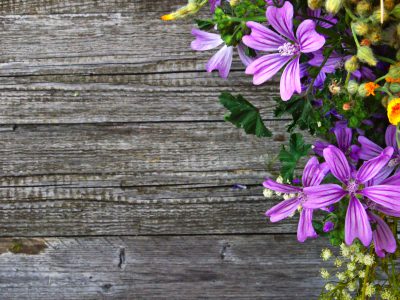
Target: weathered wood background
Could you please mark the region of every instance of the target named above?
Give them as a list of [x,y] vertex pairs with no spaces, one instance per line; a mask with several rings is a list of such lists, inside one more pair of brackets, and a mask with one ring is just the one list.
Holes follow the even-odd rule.
[[[0,104],[0,186],[0,299],[177,299],[210,298],[314,299],[320,290],[321,282],[318,276],[320,240],[300,245],[295,241],[296,220],[270,225],[262,214],[278,199],[264,200],[260,183],[265,176],[275,171],[266,167],[266,161],[277,153],[281,143],[287,137],[284,133],[285,120],[273,119],[271,97],[278,93],[276,84],[255,88],[239,63],[235,63],[230,79],[226,81],[203,71],[204,65],[213,52],[195,53],[189,49],[191,22],[161,23],[159,16],[178,7],[185,0],[0,0]],[[224,110],[217,102],[218,93],[226,90],[240,92],[263,108],[262,114],[276,134],[273,140],[262,140],[245,135],[222,120]],[[233,190],[233,184],[247,185],[245,190]]]

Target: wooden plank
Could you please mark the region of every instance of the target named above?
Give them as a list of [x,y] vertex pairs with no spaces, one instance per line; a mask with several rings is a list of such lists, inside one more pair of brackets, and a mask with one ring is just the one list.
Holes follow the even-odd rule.
[[[32,248],[35,252],[40,245],[40,241],[10,240],[4,239],[0,240],[0,249],[21,249],[20,254],[3,253],[0,257],[0,299],[197,299],[201,298],[224,299],[315,299],[323,285],[318,273],[321,266],[320,249],[327,244],[325,240],[320,240],[299,244],[293,235],[272,236],[264,235],[252,236],[123,237],[119,238],[47,238],[41,241],[45,248],[37,255],[26,255]],[[23,247],[26,242],[29,246]]]
[[[281,141],[269,141],[248,136],[226,123],[190,123],[170,123],[128,124],[27,126],[23,125],[0,131],[0,163],[2,167],[0,195],[0,234],[4,236],[23,235],[41,236],[153,234],[183,234],[275,232],[295,232],[294,221],[267,226],[263,212],[273,204],[262,197],[261,181],[274,170],[266,167],[266,153],[277,153]],[[276,121],[268,123],[277,133],[283,126],[283,122]],[[247,185],[247,189],[233,189],[234,184]]]
[[3,78],[0,81],[0,99],[2,106],[0,113],[0,124],[32,124],[122,122],[206,121],[222,121],[225,110],[219,102],[218,98],[221,92],[230,91],[236,94],[241,93],[261,109],[262,116],[266,119],[274,119],[273,112],[275,102],[271,98],[278,95],[277,85],[266,85],[262,87],[252,87],[251,80],[240,72],[233,72],[231,80],[227,81],[206,73],[192,73],[154,74],[114,76],[35,76]]
[[[15,1],[2,1],[4,9],[3,15],[0,15],[0,38],[2,45],[0,56],[0,76],[39,74],[122,74],[204,70],[204,65],[215,51],[195,52],[189,47],[193,38],[190,33],[193,24],[189,21],[182,21],[178,23],[166,23],[160,20],[160,15],[176,7],[182,1],[133,1],[128,0],[114,1],[104,1],[105,5],[98,6],[99,1],[87,1],[82,5],[77,1],[36,1],[32,4],[26,1],[20,5],[6,5]],[[244,68],[237,58],[233,68]],[[14,13],[35,13],[34,10],[47,14],[29,14],[20,15]],[[120,7],[126,7],[126,13],[117,12]],[[99,11],[96,7],[103,7]]]

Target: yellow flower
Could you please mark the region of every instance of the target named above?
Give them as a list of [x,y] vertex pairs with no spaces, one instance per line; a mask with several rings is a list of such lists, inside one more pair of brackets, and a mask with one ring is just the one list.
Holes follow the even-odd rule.
[[400,123],[400,98],[395,98],[397,99],[393,99],[389,102],[387,110],[390,123],[396,126]]
[[371,95],[375,96],[375,90],[380,87],[379,85],[373,82],[369,82],[365,84],[365,88],[367,92],[366,96],[370,96]]

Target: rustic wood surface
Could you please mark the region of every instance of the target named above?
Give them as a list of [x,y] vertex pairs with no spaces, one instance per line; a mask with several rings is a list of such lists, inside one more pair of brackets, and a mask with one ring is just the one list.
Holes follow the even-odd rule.
[[[161,23],[159,16],[178,7],[185,0],[0,0],[0,164],[0,299],[194,299],[198,298],[265,299],[315,299],[322,284],[317,274],[320,264],[319,251],[324,241],[313,241],[298,245],[295,235],[297,219],[271,224],[264,217],[264,211],[280,199],[263,199],[260,184],[264,177],[276,174],[276,165],[272,164],[282,142],[288,139],[285,133],[286,120],[273,118],[274,97],[279,93],[276,83],[253,88],[250,78],[243,74],[243,67],[236,61],[229,81],[204,72],[204,64],[213,52],[195,53],[189,49],[191,22]],[[221,91],[240,92],[259,106],[266,122],[275,134],[271,141],[250,137],[222,121],[224,110],[216,100]],[[245,185],[247,189],[234,189],[235,184]]]

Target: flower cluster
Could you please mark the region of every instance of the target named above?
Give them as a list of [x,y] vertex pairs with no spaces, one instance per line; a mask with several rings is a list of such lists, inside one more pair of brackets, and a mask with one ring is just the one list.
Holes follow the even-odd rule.
[[[400,279],[395,262],[398,254],[397,221],[400,216],[400,68],[400,0],[189,0],[188,4],[161,18],[172,20],[195,14],[204,6],[210,17],[196,19],[197,26],[191,32],[194,38],[190,48],[196,51],[214,51],[205,67],[208,72],[217,71],[220,77],[228,79],[234,65],[237,71],[244,70],[244,76],[249,76],[249,84],[264,85],[273,78],[279,79],[279,95],[274,113],[276,117],[291,116],[292,122],[287,126],[290,135],[289,145],[283,147],[278,156],[282,169],[277,180],[267,178],[264,182],[264,196],[269,199],[284,198],[265,213],[272,223],[298,215],[297,239],[301,242],[320,236],[329,238],[332,245],[341,248],[342,256],[335,259],[336,268],[346,266],[346,270],[336,271],[335,280],[326,284],[322,299],[366,299],[374,295],[386,299],[400,299]],[[224,119],[249,133],[261,137],[269,137],[273,134],[265,125],[259,109],[241,96],[224,93],[220,97],[220,102],[229,112]],[[306,144],[301,134],[292,132],[297,128],[319,138],[312,144]],[[377,284],[379,270],[387,275],[385,285]],[[322,257],[325,262],[334,256],[330,249],[324,249]],[[320,271],[326,281],[332,278],[331,271],[325,268]],[[304,157],[309,157],[302,172],[296,172]]]

